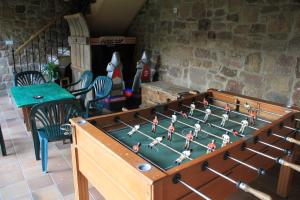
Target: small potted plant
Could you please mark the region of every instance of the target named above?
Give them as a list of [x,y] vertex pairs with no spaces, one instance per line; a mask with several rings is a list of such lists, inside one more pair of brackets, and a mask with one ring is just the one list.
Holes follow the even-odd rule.
[[50,63],[45,64],[43,67],[42,73],[47,77],[48,81],[54,81],[58,79],[59,77],[59,66],[57,65],[53,62],[48,62]]

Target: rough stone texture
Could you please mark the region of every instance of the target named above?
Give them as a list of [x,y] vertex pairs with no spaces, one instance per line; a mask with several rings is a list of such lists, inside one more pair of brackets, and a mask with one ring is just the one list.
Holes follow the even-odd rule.
[[[135,19],[129,29],[129,35],[138,36],[137,53],[146,48],[156,55],[161,55],[162,68],[160,79],[184,86],[202,91],[212,87],[284,103],[292,101],[300,106],[300,26],[299,1],[259,0],[183,0],[169,1],[168,6],[163,1],[151,0],[145,9]],[[147,31],[135,31],[149,26],[155,26],[155,30],[159,30],[159,34],[153,39]],[[177,16],[170,11],[174,7],[180,8]],[[158,13],[154,17],[153,13]],[[163,22],[170,25],[162,24]]]
[[[72,1],[66,2],[58,0],[45,0],[37,1],[33,0],[29,1],[17,0],[9,1],[3,0],[5,1],[0,1],[0,94],[2,90],[9,89],[12,85],[12,63],[11,50],[12,48],[16,49],[35,32],[41,28],[55,17],[59,16],[73,12],[75,8]],[[4,45],[6,40],[13,40],[13,46]],[[29,54],[31,55],[29,48]]]

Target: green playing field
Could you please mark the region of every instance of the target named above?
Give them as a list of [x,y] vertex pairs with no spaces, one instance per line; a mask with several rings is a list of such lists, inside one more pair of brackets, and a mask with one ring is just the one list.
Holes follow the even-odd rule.
[[[180,152],[184,151],[185,140],[185,136],[190,130],[194,130],[193,127],[197,120],[189,118],[187,119],[183,118],[180,114],[177,114],[177,122],[175,122],[175,132],[172,137],[172,141],[167,140],[167,129],[170,125],[171,119],[164,117],[158,113],[159,125],[157,128],[156,133],[151,132],[152,124],[146,121],[140,125],[139,131],[136,131],[131,137],[127,133],[133,128],[129,127],[116,130],[109,131],[108,134],[130,149],[139,142],[142,143],[138,154],[153,164],[162,169],[167,170],[177,165],[174,161],[180,156]],[[193,149],[191,156],[182,162],[185,162],[207,153],[207,144],[210,143],[214,138],[217,146],[217,149],[221,147],[222,141],[220,138],[226,131],[208,125],[211,123],[219,126],[222,118],[210,115],[206,124],[200,122],[202,129],[217,136],[208,135],[202,132],[198,134],[198,138],[194,138],[190,145],[190,149]],[[230,112],[229,119],[238,123],[227,121],[224,128],[231,130],[232,129],[239,130],[241,126],[240,121],[247,118],[239,114]],[[165,139],[161,142],[169,147],[167,147],[161,144],[158,144],[151,149],[147,146],[156,138],[156,137],[165,136]],[[203,120],[205,114],[198,110],[195,110],[193,116],[195,118]],[[211,107],[212,113],[220,116],[225,112],[222,110],[217,108]],[[243,134],[247,136],[255,131],[255,130],[247,126]],[[255,126],[257,129],[262,127],[266,124],[261,121],[257,120]],[[234,136],[230,133],[231,143],[241,138],[237,136]],[[151,121],[154,119],[146,118]],[[205,109],[201,107],[202,112]],[[143,133],[149,136],[148,137],[142,134]],[[133,126],[137,124],[129,124]],[[190,125],[190,127],[184,124]],[[185,124],[179,123],[184,122]]]

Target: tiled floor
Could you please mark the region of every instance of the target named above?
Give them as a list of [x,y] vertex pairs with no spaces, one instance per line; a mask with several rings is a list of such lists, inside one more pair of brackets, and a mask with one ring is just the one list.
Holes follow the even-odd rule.
[[[21,110],[16,108],[6,93],[0,93],[0,122],[5,142],[8,155],[4,158],[0,152],[0,200],[70,200],[74,199],[74,192],[73,179],[71,167],[72,167],[71,159],[70,144],[61,144],[63,142],[49,143],[49,151],[48,174],[43,174],[41,170],[41,161],[36,161],[34,155],[33,145],[31,133],[27,132],[23,120]],[[90,200],[102,200],[104,199],[96,189],[90,186]]]
[[[4,157],[0,154],[0,200],[70,200],[74,199],[74,192],[72,172],[70,145],[65,145],[59,142],[49,144],[49,158],[48,167],[49,173],[43,174],[41,170],[41,162],[35,160],[31,133],[27,132],[24,125],[21,111],[14,106],[7,94],[0,93],[0,121],[6,145],[8,156]],[[276,185],[276,179],[278,175],[279,167],[275,167],[265,176],[256,180],[251,185],[258,189],[272,195],[273,199],[280,200],[281,198],[275,195]],[[293,200],[300,199],[300,173],[296,173],[291,191],[291,195],[288,199]],[[229,199],[233,200],[248,199],[254,199],[253,197],[243,192],[239,192],[232,195]],[[90,186],[90,200],[102,200],[104,199],[96,189]]]

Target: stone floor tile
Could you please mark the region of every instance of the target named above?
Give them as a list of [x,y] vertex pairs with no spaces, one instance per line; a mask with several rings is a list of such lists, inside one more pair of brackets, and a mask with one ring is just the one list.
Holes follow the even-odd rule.
[[40,163],[38,166],[36,166],[29,168],[23,169],[23,173],[26,180],[32,179],[43,176],[42,169],[42,167]]
[[67,180],[69,181],[65,181],[62,183],[57,185],[57,186],[59,190],[63,196],[66,196],[75,192],[74,189],[74,184],[73,180]]
[[89,191],[91,195],[94,199],[95,200],[105,200],[105,198],[100,194],[96,188],[93,187],[89,189]]
[[73,176],[72,172],[70,168],[66,169],[64,169],[59,171],[53,172],[55,173],[50,173],[55,183],[58,185],[68,181],[73,181]]
[[24,180],[24,177],[21,169],[18,163],[5,163],[1,165],[0,166],[0,188],[14,183],[19,182]]
[[32,192],[33,200],[63,200],[63,197],[59,191],[56,186],[52,185],[52,186],[45,187],[39,190],[34,191]]
[[31,191],[33,191],[46,187],[50,186],[54,184],[51,178],[48,174],[44,174],[44,175],[34,178],[27,180],[27,182]]
[[29,194],[28,186],[26,182],[27,181],[22,181],[12,184],[8,185],[0,189],[1,200],[13,200],[19,197],[21,197],[25,195]]

